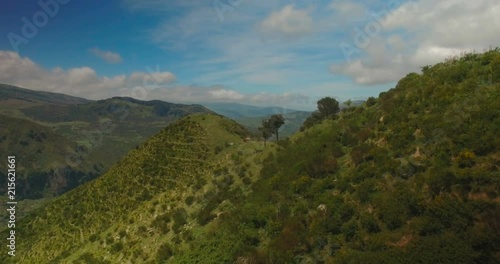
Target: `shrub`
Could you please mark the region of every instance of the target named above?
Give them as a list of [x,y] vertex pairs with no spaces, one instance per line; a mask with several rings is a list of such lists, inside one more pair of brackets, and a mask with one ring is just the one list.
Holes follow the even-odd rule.
[[122,251],[124,247],[122,242],[118,242],[114,244],[111,247],[111,252],[116,253]]
[[152,227],[159,229],[162,234],[165,234],[169,232],[170,230],[169,225],[168,225],[171,220],[170,216],[171,215],[166,213],[158,216],[156,218],[152,223]]
[[96,234],[92,234],[89,238],[89,239],[91,242],[95,242],[98,238],[98,235]]
[[376,104],[376,99],[373,97],[369,97],[366,102],[366,106],[370,107]]
[[174,223],[173,223],[172,228],[176,234],[180,232],[180,228],[187,223],[187,213],[184,208],[179,208],[174,211],[173,216]]
[[185,199],[185,203],[189,206],[193,204],[194,200],[194,196],[189,196]]
[[157,261],[161,262],[162,261],[168,260],[173,254],[173,251],[171,245],[167,243],[163,243],[158,249],[156,256]]
[[466,167],[472,167],[475,163],[475,155],[472,151],[466,150],[460,152],[456,159],[457,163],[458,163],[459,167],[463,168]]
[[381,230],[374,216],[369,214],[365,214],[360,217],[360,221],[362,228],[364,228],[367,232],[372,233],[377,233],[381,231]]

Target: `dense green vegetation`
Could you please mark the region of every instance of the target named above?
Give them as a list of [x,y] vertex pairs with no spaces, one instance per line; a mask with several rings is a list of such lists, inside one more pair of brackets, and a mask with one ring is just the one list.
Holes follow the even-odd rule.
[[[422,68],[422,74],[412,73],[399,81],[396,87],[359,106],[350,106],[340,111],[333,101],[327,100],[333,108],[319,109],[320,118],[304,126],[302,132],[264,148],[260,142],[244,141],[248,133],[241,125],[216,115],[191,115],[169,126],[130,153],[104,175],[59,197],[20,221],[16,229],[19,233],[17,263],[217,263],[500,263],[500,137],[500,49],[482,54],[473,54]],[[13,260],[2,255],[0,263]]]

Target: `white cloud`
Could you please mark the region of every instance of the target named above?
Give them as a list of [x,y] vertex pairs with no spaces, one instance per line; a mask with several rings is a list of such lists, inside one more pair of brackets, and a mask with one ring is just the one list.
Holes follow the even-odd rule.
[[169,72],[160,72],[158,68],[156,71],[152,71],[147,73],[143,72],[134,72],[130,75],[129,79],[132,81],[144,83],[153,83],[157,85],[158,86],[164,84],[168,84],[173,82],[176,80],[176,76],[173,74]]
[[[20,57],[18,53],[9,51],[0,51],[0,82],[35,90],[43,90],[62,93],[92,99],[101,99],[119,95],[119,90],[124,88],[131,87],[135,84],[141,81],[138,76],[148,77],[150,73],[136,73],[132,76],[120,75],[108,77],[100,77],[91,67],[83,67],[73,68],[65,70],[59,67],[49,70],[45,69],[26,57]],[[167,72],[153,72],[152,76],[166,84],[172,83],[175,78],[174,74]]]
[[[206,86],[212,84],[224,84],[225,89],[242,85],[251,89],[267,91],[265,95],[255,94],[253,98],[268,98],[269,94],[283,95],[285,91],[302,89],[313,95],[320,94],[334,96],[338,93],[344,98],[350,98],[349,93],[373,95],[390,87],[390,85],[410,72],[419,71],[421,66],[437,63],[450,56],[473,50],[480,51],[489,46],[498,46],[500,42],[500,2],[495,0],[483,0],[465,1],[451,0],[433,1],[429,0],[359,1],[337,0],[303,1],[276,0],[260,1],[243,1],[225,14],[222,23],[210,2],[170,0],[122,0],[133,11],[143,10],[159,16],[167,12],[178,10],[177,16],[165,16],[150,33],[154,42],[168,51],[177,50],[183,51],[180,68],[188,68],[193,77],[192,82],[201,82]],[[370,23],[380,23],[381,31],[370,38],[370,44],[346,62],[338,44],[346,42],[355,46],[356,28],[363,30]],[[357,88],[351,90],[330,85],[340,79],[354,81],[345,85]],[[211,94],[195,89],[191,95],[202,94],[210,98]],[[391,14],[381,20],[373,14]],[[250,100],[247,95],[243,93],[245,100]]]
[[122,58],[121,58],[120,54],[113,52],[109,51],[105,51],[98,48],[93,48],[89,51],[93,54],[98,57],[99,57],[109,63],[113,63],[113,64],[122,62]]
[[221,89],[216,89],[218,90],[213,90],[209,91],[209,93],[215,101],[216,100],[232,100],[230,101],[240,100],[244,98],[244,96],[240,93],[233,90]]
[[[500,41],[500,15],[500,2],[492,0],[458,1],[454,0],[443,0],[438,2],[430,0],[406,1],[393,10],[388,7],[384,9],[392,13],[383,25],[381,32],[370,38],[370,43],[368,47],[362,50],[362,54],[351,61],[337,62],[330,67],[332,73],[350,76],[355,83],[368,85],[393,82],[403,77],[409,72],[418,71],[421,66],[435,64],[449,57],[472,51],[481,52],[490,46],[496,46]],[[355,25],[363,29],[368,22],[375,21],[375,18],[367,16],[366,22]],[[354,37],[348,42],[354,46]]]
[[328,9],[333,11],[342,16],[351,18],[366,15],[366,7],[362,4],[351,1],[343,0],[333,0],[328,7]]
[[279,39],[288,40],[300,38],[312,32],[313,28],[313,20],[307,11],[295,9],[294,5],[287,5],[279,11],[274,12],[260,23],[259,30],[264,38]]
[[268,92],[264,93],[244,94],[233,89],[221,85],[207,87],[192,85],[172,85],[176,78],[172,73],[159,71],[158,67],[147,72],[134,72],[128,76],[122,75],[107,77],[99,77],[93,68],[85,67],[72,68],[66,70],[59,67],[49,70],[45,69],[28,58],[20,57],[18,53],[7,51],[0,51],[0,83],[5,83],[29,89],[56,92],[95,100],[108,98],[114,96],[127,96],[143,100],[152,100],[156,99],[173,102],[182,102],[187,103],[206,102],[227,101],[263,105],[297,105],[301,108],[309,107],[303,102],[307,96],[297,93],[276,93]]

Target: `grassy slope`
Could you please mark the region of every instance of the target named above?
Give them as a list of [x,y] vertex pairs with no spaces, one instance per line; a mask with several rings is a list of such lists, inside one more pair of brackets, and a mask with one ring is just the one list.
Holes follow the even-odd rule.
[[239,199],[249,191],[248,186],[255,178],[260,166],[261,157],[274,149],[270,146],[264,150],[261,142],[244,142],[242,138],[247,135],[247,131],[238,124],[216,115],[191,115],[166,128],[130,153],[101,177],[57,198],[22,221],[17,228],[20,237],[18,241],[19,263],[37,263],[43,260],[52,259],[54,263],[70,262],[76,259],[89,259],[93,264],[96,259],[107,260],[111,263],[137,263],[156,259],[160,246],[169,247],[176,251],[187,247],[187,243],[203,233],[202,230],[209,228],[216,213],[221,213],[231,208],[232,200]]

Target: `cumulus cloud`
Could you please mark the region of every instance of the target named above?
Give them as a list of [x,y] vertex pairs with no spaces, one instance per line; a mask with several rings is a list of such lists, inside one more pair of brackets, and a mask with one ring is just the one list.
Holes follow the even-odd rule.
[[173,74],[169,72],[160,72],[158,67],[157,70],[153,72],[150,68],[151,71],[146,73],[144,72],[133,72],[130,76],[129,78],[131,81],[138,82],[153,84],[157,85],[155,86],[159,86],[162,84],[171,83],[175,81],[177,77]]
[[[19,53],[8,51],[0,51],[0,82],[35,90],[42,90],[63,93],[70,95],[93,99],[101,99],[119,95],[119,90],[124,88],[131,87],[141,81],[139,77],[145,78],[151,73],[135,73],[130,76],[122,75],[107,77],[108,76],[100,77],[91,67],[83,67],[73,68],[65,70],[58,67],[51,70],[45,69],[28,58],[19,56]],[[151,74],[158,83],[162,85],[175,81],[175,76],[169,72],[152,72]]]
[[337,16],[341,16],[344,19],[353,18],[362,16],[366,15],[366,7],[362,4],[351,1],[343,0],[333,0],[328,7],[328,10],[331,10],[335,12]]
[[89,50],[91,53],[109,63],[111,63],[113,64],[122,62],[122,58],[121,58],[120,54],[113,52],[109,51],[105,51],[98,48],[93,48]]
[[[353,55],[349,60],[335,63],[330,67],[330,71],[335,74],[348,75],[355,83],[367,85],[394,82],[404,76],[409,72],[418,71],[421,66],[434,64],[450,57],[473,51],[480,52],[492,45],[500,44],[500,37],[497,33],[500,29],[500,2],[489,0],[466,1],[446,0],[437,2],[429,0],[403,2],[393,10],[388,6],[376,12],[381,13],[385,10],[388,15],[381,23],[375,17],[367,15],[367,20],[355,26],[362,31],[357,31],[347,43],[351,45]],[[378,34],[370,35],[366,30],[365,26],[373,22],[379,23],[381,29]],[[369,39],[369,44],[364,47],[355,44],[356,38],[361,39],[363,34]]]
[[244,97],[242,94],[233,90],[221,89],[216,89],[218,90],[213,90],[209,91],[209,93],[213,99],[218,100],[233,100],[231,101],[240,100],[244,98]]
[[294,5],[287,5],[279,11],[272,13],[260,23],[259,30],[263,37],[268,38],[278,38],[286,40],[295,39],[302,37],[312,32],[313,28],[313,20],[307,11],[295,9]]

